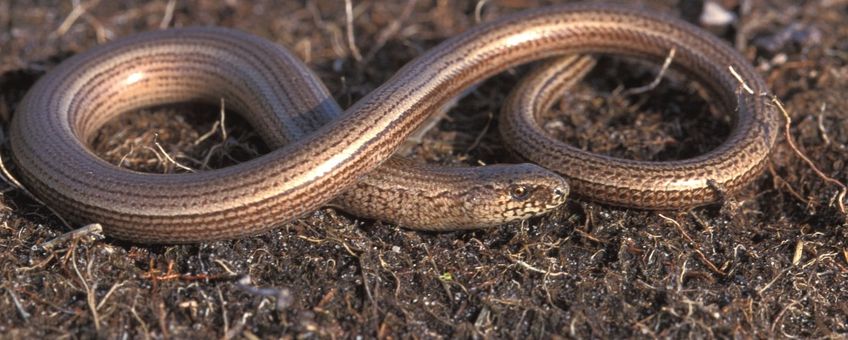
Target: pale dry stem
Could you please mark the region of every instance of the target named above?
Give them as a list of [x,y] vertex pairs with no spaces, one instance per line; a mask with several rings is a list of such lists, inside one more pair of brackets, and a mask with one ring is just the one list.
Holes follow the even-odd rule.
[[791,118],[780,100],[776,97],[772,96],[772,101],[783,115],[785,119],[785,126],[784,131],[785,137],[790,147],[796,155],[800,158],[823,180],[839,187],[840,191],[836,196],[836,203],[841,213],[846,215],[846,210],[844,202],[846,195],[848,192],[848,187],[836,179],[825,174],[797,147],[792,136],[789,132],[791,125]]
[[159,26],[160,29],[164,29],[168,28],[170,24],[173,19],[173,16],[176,4],[176,0],[169,0],[166,6],[165,12]]
[[640,94],[650,91],[656,88],[660,83],[671,64],[675,56],[676,52],[676,48],[671,48],[660,70],[657,75],[652,82],[646,85],[626,90],[622,92],[622,95],[627,96],[633,95]]
[[[841,213],[848,218],[844,202],[848,188],[845,184],[823,173],[795,144],[794,139],[790,133],[791,123],[791,118],[781,101],[776,96],[763,93],[760,95],[770,97],[771,101],[779,110],[785,118],[784,133],[786,140],[793,152],[807,164],[816,174],[819,177],[826,182],[833,184],[840,188],[839,192],[834,198]],[[743,89],[750,94],[755,95],[754,91],[750,88],[732,66],[728,66],[730,72],[739,82]]]
[[356,44],[355,39],[353,20],[354,15],[353,10],[352,0],[345,0],[346,26],[347,40],[348,46],[352,54],[356,61],[361,62],[363,58]]

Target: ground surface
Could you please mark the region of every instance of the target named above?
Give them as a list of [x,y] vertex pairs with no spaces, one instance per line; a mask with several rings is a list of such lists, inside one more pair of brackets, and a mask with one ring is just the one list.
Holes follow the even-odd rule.
[[[833,201],[838,188],[826,183],[789,150],[783,137],[766,171],[752,185],[720,205],[662,213],[623,209],[574,200],[546,217],[481,231],[444,233],[413,232],[325,209],[253,238],[188,246],[142,247],[109,239],[65,243],[47,252],[36,247],[68,230],[50,211],[16,190],[5,190],[0,206],[0,336],[11,338],[50,337],[214,338],[229,337],[488,337],[620,337],[625,336],[696,337],[848,337],[848,226]],[[170,12],[168,2],[85,1],[75,10],[72,2],[0,0],[0,122],[5,130],[19,100],[34,81],[65,58],[107,40],[164,26],[216,25],[240,28],[289,47],[319,74],[344,108],[389,78],[402,65],[442,40],[475,24],[475,1],[354,1],[352,27],[362,61],[357,61],[346,37],[345,10],[340,1],[177,1]],[[755,64],[776,95],[785,102],[794,122],[790,131],[804,153],[829,176],[848,182],[848,96],[848,1],[825,0],[799,5],[793,1],[725,1],[721,3],[742,18],[731,27],[713,29]],[[587,150],[636,159],[679,159],[699,154],[719,144],[730,126],[728,116],[712,112],[689,83],[673,74],[645,95],[623,96],[620,90],[649,83],[658,69],[616,59],[606,59],[564,102],[546,125],[553,134]],[[246,126],[228,118],[229,140],[224,143],[219,129],[198,146],[192,146],[218,119],[218,108],[186,105],[137,113],[105,128],[95,147],[105,159],[149,172],[173,171],[174,166],[157,160],[153,135],[180,162],[195,168],[228,165],[266,151]],[[499,76],[474,90],[412,152],[419,159],[446,164],[506,161],[492,116],[524,68]],[[480,16],[485,21],[525,8],[543,6],[546,0],[487,1]],[[641,6],[697,18],[699,6],[680,6],[674,1],[645,1]]]

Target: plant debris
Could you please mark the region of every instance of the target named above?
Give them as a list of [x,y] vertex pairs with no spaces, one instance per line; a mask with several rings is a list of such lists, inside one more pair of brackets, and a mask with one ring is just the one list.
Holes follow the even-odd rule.
[[[238,240],[179,246],[141,246],[108,239],[66,238],[46,249],[39,246],[69,231],[47,208],[8,185],[0,204],[0,335],[11,338],[77,337],[146,338],[371,337],[389,338],[480,337],[550,338],[555,335],[584,338],[655,337],[803,337],[832,338],[848,336],[848,224],[838,202],[839,188],[827,183],[781,139],[765,174],[721,204],[667,213],[633,210],[574,200],[549,215],[486,230],[440,233],[414,232],[325,208],[257,236]],[[242,29],[288,47],[320,76],[342,107],[347,107],[392,76],[401,66],[443,40],[475,25],[519,10],[550,4],[544,0],[476,1],[159,1],[155,2],[78,0],[53,5],[21,0],[0,3],[0,119],[5,131],[24,93],[41,76],[69,56],[108,40],[161,27],[218,25]],[[753,63],[785,106],[796,147],[825,176],[841,183],[848,181],[848,24],[848,1],[718,1],[734,20],[719,33]],[[619,157],[648,160],[685,159],[720,146],[732,125],[731,117],[711,108],[700,87],[671,69],[655,84],[661,66],[615,57],[602,57],[596,69],[545,116],[545,128],[553,135],[583,149]],[[105,126],[92,147],[102,158],[122,167],[155,173],[205,170],[235,164],[268,152],[249,125],[222,106],[189,104],[147,109],[124,116]],[[416,159],[442,165],[511,162],[497,133],[497,113],[504,97],[529,67],[519,67],[476,86],[408,151]],[[684,11],[674,1],[655,0],[640,5],[677,15]],[[9,166],[7,143],[2,154]]]

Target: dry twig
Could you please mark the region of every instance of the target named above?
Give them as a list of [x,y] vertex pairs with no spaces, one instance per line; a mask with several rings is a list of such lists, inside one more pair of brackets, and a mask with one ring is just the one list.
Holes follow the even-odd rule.
[[59,236],[41,244],[40,248],[44,250],[49,251],[55,248],[59,245],[71,240],[79,239],[85,237],[92,237],[96,239],[103,239],[103,229],[101,224],[97,223],[93,223],[63,234]]
[[646,85],[634,88],[628,89],[622,92],[622,95],[627,96],[645,93],[654,89],[660,84],[663,78],[674,58],[676,53],[676,48],[671,48],[660,70],[657,75],[652,82]]
[[[763,93],[759,96],[766,96],[770,97],[771,101],[779,110],[785,118],[784,133],[788,144],[795,154],[800,158],[815,172],[817,176],[827,182],[838,186],[841,190],[835,197],[836,202],[841,213],[846,215],[846,209],[844,204],[844,200],[848,191],[848,187],[844,184],[833,178],[823,173],[795,144],[794,139],[790,133],[791,123],[791,118],[781,101],[776,96]],[[739,82],[743,89],[750,94],[755,95],[754,91],[750,88],[732,66],[728,66],[730,72]]]
[[170,162],[177,167],[178,167],[189,172],[195,172],[195,170],[178,162],[167,153],[162,146],[158,141],[158,134],[155,134],[154,140],[153,142],[154,144],[157,148],[160,153]]
[[[92,315],[95,328],[96,332],[100,333],[100,318],[98,313],[95,293],[96,285],[96,281],[93,286],[90,286],[79,270],[76,262],[76,247],[73,249],[71,249],[71,259],[73,268],[80,280],[83,285],[84,289],[86,293],[86,301]],[[91,276],[90,270],[88,271],[89,276]],[[89,260],[90,263],[94,261]]]
[[352,0],[345,0],[346,25],[347,41],[351,52],[353,56],[357,62],[361,62],[363,58],[355,42],[355,38],[353,20],[354,13],[353,12]]
[[384,47],[386,43],[396,35],[401,29],[406,21],[412,14],[418,0],[407,0],[406,4],[402,10],[401,14],[381,31],[377,36],[372,48],[367,52],[364,60],[366,64],[375,57],[378,51]]
[[72,0],[73,9],[68,15],[62,23],[53,33],[54,36],[60,37],[67,33],[67,32],[79,18],[86,14],[88,9],[97,5],[101,0],[95,0],[88,2],[82,5],[79,0]]
[[530,271],[536,272],[538,273],[545,274],[546,277],[556,277],[566,275],[569,273],[565,272],[552,272],[549,270],[543,270],[533,266],[521,260],[515,260],[517,264]]
[[160,29],[164,29],[168,28],[173,18],[173,16],[176,4],[176,0],[169,0],[166,6],[165,13],[161,22],[160,23],[159,27]]
[[66,227],[70,229],[71,225],[59,213],[50,206],[45,203],[37,197],[31,192],[19,181],[12,175],[10,171],[6,168],[5,163],[2,157],[0,157],[0,173],[2,173],[1,179],[13,187],[19,190],[36,202],[45,207],[55,215]]
[[822,179],[827,182],[838,186],[841,190],[836,196],[836,202],[839,209],[842,214],[846,214],[846,209],[844,203],[845,198],[848,191],[848,187],[839,181],[823,173],[796,145],[792,136],[789,132],[791,125],[791,118],[780,100],[776,97],[772,96],[772,101],[783,115],[785,119],[785,127],[784,129],[785,137],[790,147],[796,155],[800,158]]
[[702,263],[709,269],[715,273],[725,277],[728,274],[716,266],[713,262],[709,260],[706,256],[701,250],[699,244],[694,241],[676,220],[665,216],[662,214],[658,214],[659,218],[660,217],[669,223],[675,226],[682,235],[688,242],[698,256]]
[[480,0],[476,3],[474,12],[475,18],[475,23],[480,24],[482,21],[482,11],[486,4],[487,4],[488,0]]

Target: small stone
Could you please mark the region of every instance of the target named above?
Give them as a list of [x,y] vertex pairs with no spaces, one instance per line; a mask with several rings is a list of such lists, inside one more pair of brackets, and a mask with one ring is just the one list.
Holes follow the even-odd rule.
[[704,5],[703,11],[699,19],[700,23],[705,26],[720,27],[729,25],[735,22],[737,18],[735,14],[727,10],[715,2],[707,1]]

